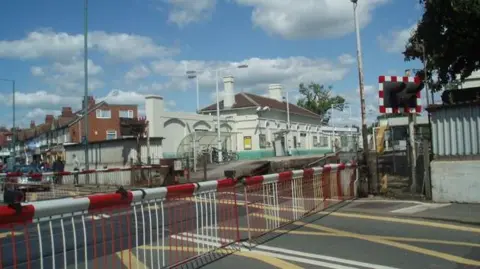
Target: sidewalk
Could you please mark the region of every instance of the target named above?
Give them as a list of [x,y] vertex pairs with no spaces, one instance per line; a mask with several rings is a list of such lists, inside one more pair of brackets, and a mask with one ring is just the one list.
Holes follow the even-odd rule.
[[337,210],[345,212],[383,215],[395,217],[401,217],[418,218],[441,221],[461,223],[471,225],[480,225],[480,204],[459,204],[455,203],[451,204],[448,203],[444,204],[425,202],[398,200],[394,200],[374,198],[366,198],[364,199],[359,199],[348,202],[341,207],[331,210]]

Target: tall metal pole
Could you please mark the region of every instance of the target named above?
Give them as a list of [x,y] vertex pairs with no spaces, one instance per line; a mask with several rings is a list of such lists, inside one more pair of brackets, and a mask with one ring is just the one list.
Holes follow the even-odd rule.
[[[362,58],[361,42],[360,37],[360,32],[357,15],[357,0],[351,0],[353,4],[354,18],[355,29],[356,33],[357,55],[358,68],[359,84],[360,98],[361,110],[362,132],[363,147],[364,159],[368,172],[369,171],[368,152],[369,154],[368,141],[368,135],[366,119],[365,106],[364,83],[363,65]],[[370,180],[367,180],[368,188],[369,193],[370,191]]]
[[290,115],[289,98],[289,91],[286,91],[286,96],[287,108],[286,106],[287,112],[287,128],[288,132],[287,132],[285,144],[288,153],[290,148],[289,145],[290,141],[289,143],[290,125]]
[[84,5],[85,3],[84,10],[84,114],[83,112],[84,120],[84,125],[83,129],[84,137],[85,162],[85,169],[89,171],[89,163],[88,140],[88,102],[88,62],[88,0],[84,0]]
[[12,153],[14,160],[14,165],[16,162],[16,138],[17,134],[16,127],[16,113],[15,115],[16,107],[16,102],[15,97],[16,91],[15,84],[15,80],[12,80],[12,118],[13,116],[12,123],[12,135],[13,153]]
[[218,146],[217,144],[218,152],[218,161],[221,162],[222,162],[222,144],[221,139],[220,120],[220,109],[219,90],[219,78],[218,74],[219,70],[215,70],[216,80],[216,96],[217,108],[216,106],[217,112],[217,132]]
[[197,114],[200,110],[199,97],[199,81],[198,72],[196,75],[196,100],[197,110]]

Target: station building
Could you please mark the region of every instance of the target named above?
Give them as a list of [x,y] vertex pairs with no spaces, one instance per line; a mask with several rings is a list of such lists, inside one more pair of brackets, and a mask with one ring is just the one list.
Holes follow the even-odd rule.
[[358,129],[353,127],[334,127],[322,125],[322,116],[284,100],[284,92],[282,86],[278,84],[273,84],[269,86],[267,93],[263,96],[245,92],[235,93],[234,88],[234,79],[231,75],[223,78],[225,97],[220,103],[220,126],[217,127],[216,102],[202,109],[197,113],[171,112],[164,109],[164,99],[160,96],[146,96],[146,117],[149,123],[148,133],[150,137],[164,137],[163,148],[163,158],[194,156],[205,150],[209,150],[213,147],[217,147],[218,141],[217,128],[220,128],[222,148],[238,153],[239,159],[257,159],[277,156],[326,154],[336,149],[349,150],[356,146],[359,134]]

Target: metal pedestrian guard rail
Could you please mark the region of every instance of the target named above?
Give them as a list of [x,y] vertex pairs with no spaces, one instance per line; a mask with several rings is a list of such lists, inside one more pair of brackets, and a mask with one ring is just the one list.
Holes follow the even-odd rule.
[[337,164],[323,167],[291,171],[247,178],[243,180],[227,179],[128,191],[121,189],[114,193],[97,194],[79,198],[69,198],[0,206],[0,269],[15,268],[41,269],[74,268],[174,268],[197,260],[201,257],[213,253],[228,253],[241,250],[241,241],[253,240],[271,231],[323,209],[332,204],[354,197],[357,179],[356,164]]

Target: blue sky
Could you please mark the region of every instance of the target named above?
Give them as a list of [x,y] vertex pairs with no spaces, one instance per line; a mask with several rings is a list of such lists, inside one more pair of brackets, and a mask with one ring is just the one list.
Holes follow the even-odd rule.
[[[224,71],[222,75],[235,75],[235,90],[266,94],[268,84],[281,83],[286,90],[296,91],[299,83],[312,81],[333,86],[336,94],[343,94],[352,105],[352,116],[336,113],[344,121],[359,121],[358,80],[355,55],[356,51],[352,5],[349,0],[115,0],[89,1],[89,67],[90,93],[98,99],[116,103],[138,104],[143,110],[145,95],[156,94],[164,97],[170,111],[195,111],[196,106],[194,81],[185,79],[185,68],[203,71],[200,76],[201,105],[206,106],[214,100],[215,78],[212,70],[247,63],[248,69]],[[58,114],[62,106],[80,107],[83,90],[83,0],[44,0],[40,1],[22,0],[3,1],[0,11],[0,78],[16,79],[17,123],[26,127],[32,119],[39,123],[43,122],[46,114]],[[405,68],[420,68],[420,62],[404,63],[401,51],[421,12],[416,0],[359,0],[358,9],[361,31],[367,100],[370,109],[377,111],[376,89],[378,75],[403,75]],[[11,85],[7,82],[0,82],[1,124],[11,126]]]

